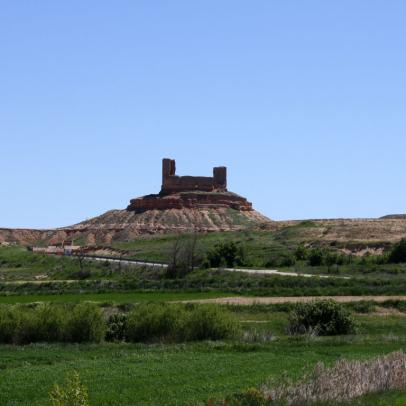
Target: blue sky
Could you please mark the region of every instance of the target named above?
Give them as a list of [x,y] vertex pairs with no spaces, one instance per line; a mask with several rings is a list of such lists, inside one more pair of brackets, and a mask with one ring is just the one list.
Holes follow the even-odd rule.
[[72,224],[114,208],[125,208],[130,198],[159,191],[161,180],[161,157],[176,157],[179,174],[210,175],[212,166],[225,165],[229,167],[229,189],[249,198],[257,209],[274,219],[290,219],[348,217],[370,217],[406,212],[406,190],[403,186],[403,176],[406,172],[406,1],[274,1],[270,0],[140,1],[50,1],[2,1],[0,11],[0,172],[1,180],[0,227],[52,227]]

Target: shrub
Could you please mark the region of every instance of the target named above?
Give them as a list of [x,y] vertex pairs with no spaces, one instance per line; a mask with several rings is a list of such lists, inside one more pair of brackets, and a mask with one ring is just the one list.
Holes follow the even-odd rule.
[[323,263],[323,251],[320,249],[313,249],[309,252],[308,257],[308,262],[310,266],[321,266]]
[[98,307],[91,305],[81,304],[71,308],[63,306],[47,304],[42,304],[37,307],[31,308],[16,306],[4,306],[0,307],[0,343],[5,343],[26,344],[38,342],[53,342],[57,341],[80,342],[93,341],[100,342],[104,337],[106,324]]
[[25,308],[17,306],[13,306],[3,307],[0,312],[0,342],[5,343],[28,344],[28,343],[46,341],[50,342],[60,340],[63,332],[64,322],[64,316],[62,310],[58,307],[44,304],[34,309]]
[[245,264],[245,253],[243,247],[232,241],[222,242],[218,244],[211,250],[207,254],[207,261],[211,267],[219,267],[224,266],[228,267],[241,266]]
[[8,344],[13,343],[15,337],[15,333],[16,329],[20,322],[20,314],[16,312],[9,306],[0,306],[0,343],[4,344]]
[[86,269],[82,269],[84,270],[80,270],[71,274],[71,279],[82,280],[84,280],[90,277],[91,275],[91,274],[90,270]]
[[308,251],[304,244],[299,244],[295,251],[295,256],[296,260],[306,260],[308,255]]
[[185,306],[173,304],[162,304],[153,303],[140,305],[128,315],[125,330],[125,337],[128,341],[137,342],[145,342],[161,340],[170,341],[183,341],[216,340],[228,338],[237,334],[238,330],[238,323],[231,313],[216,306],[191,306],[187,308]]
[[128,341],[139,342],[151,341],[159,339],[164,339],[173,338],[175,334],[177,324],[179,324],[183,318],[184,309],[177,305],[168,305],[156,303],[151,303],[147,304],[142,304],[128,314],[127,324],[125,336]]
[[295,257],[289,253],[282,253],[280,254],[272,257],[267,260],[265,264],[266,267],[289,267],[295,265],[296,261]]
[[13,313],[17,314],[18,319],[18,323],[15,325],[13,337],[13,343],[18,344],[26,344],[43,341],[41,339],[39,330],[37,328],[38,323],[38,319],[36,311],[28,310],[19,310],[15,308]]
[[59,385],[55,385],[51,391],[49,395],[53,406],[89,406],[89,400],[88,391],[86,387],[81,383],[79,375],[77,372],[75,372],[67,377],[65,386],[61,387]]
[[119,313],[110,316],[108,320],[107,327],[106,340],[111,341],[124,341],[127,327],[127,322],[128,316],[124,313]]
[[42,304],[35,308],[29,308],[17,306],[6,306],[0,307],[0,343],[6,343],[27,344],[37,342],[54,342],[58,341],[79,342],[100,341],[104,338],[105,330],[105,323],[102,317],[101,311],[95,306],[83,304],[70,308],[58,305]]
[[235,394],[227,398],[223,404],[234,406],[264,406],[271,405],[271,399],[267,399],[262,392],[255,388],[250,388],[243,392]]
[[36,309],[37,323],[37,328],[42,340],[47,341],[57,341],[61,339],[63,335],[65,328],[66,318],[66,314],[69,310],[65,308],[49,304],[42,304]]
[[360,313],[364,313],[366,314],[375,311],[376,307],[376,303],[372,301],[358,301],[360,302],[356,302],[348,304],[347,307],[351,309],[353,311]]
[[341,305],[331,300],[323,300],[306,303],[298,303],[290,314],[289,318],[288,333],[293,334],[303,334],[311,331],[319,335],[337,335],[354,333],[355,329],[354,322],[348,311]]
[[69,342],[99,342],[103,340],[106,330],[106,324],[103,318],[101,310],[95,305],[83,303],[85,304],[80,304],[74,307],[70,313],[67,322],[65,334],[65,340]]
[[273,405],[272,399],[261,391],[255,388],[250,388],[242,392],[235,393],[229,396],[224,399],[211,399],[203,404],[209,406],[264,406]]
[[188,311],[185,324],[180,331],[186,341],[211,340],[217,340],[229,338],[235,336],[238,331],[238,324],[233,315],[229,312],[221,309],[217,306],[212,306],[208,305],[204,306],[200,305],[191,310]]
[[390,253],[388,258],[388,262],[393,263],[402,263],[406,262],[406,238],[402,238],[399,243],[395,244]]

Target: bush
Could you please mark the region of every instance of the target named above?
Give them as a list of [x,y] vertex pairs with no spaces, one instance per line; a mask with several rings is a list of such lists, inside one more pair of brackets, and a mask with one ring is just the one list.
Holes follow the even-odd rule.
[[349,303],[346,308],[350,308],[353,312],[354,311],[358,313],[362,313],[366,314],[375,311],[376,307],[376,303],[372,301],[358,301],[360,302]]
[[44,305],[34,310],[20,309],[15,309],[14,312],[18,318],[18,322],[15,326],[13,338],[13,342],[17,344],[27,344],[35,342],[56,341],[60,340],[63,329],[63,317],[58,317],[58,313],[55,308],[48,305]]
[[175,335],[177,325],[182,322],[184,309],[178,305],[168,305],[156,303],[151,303],[149,304],[142,304],[128,314],[128,316],[125,336],[128,341],[139,342],[152,341],[162,339],[173,339]]
[[20,314],[16,312],[9,306],[0,306],[0,343],[5,344],[10,344],[14,342],[16,329],[18,328],[20,321]]
[[210,340],[217,340],[230,338],[236,335],[238,331],[238,324],[233,315],[229,312],[221,309],[217,306],[202,306],[200,305],[189,311],[184,325],[180,332],[183,336],[182,338],[187,341]]
[[349,334],[354,333],[355,329],[354,322],[348,311],[343,306],[332,300],[322,300],[308,303],[300,303],[295,306],[294,310],[290,313],[289,318],[288,333],[293,334],[304,334],[310,332],[323,336],[334,335]]
[[33,310],[21,310],[21,316],[19,325],[17,329],[15,342],[22,344],[26,344],[34,342],[53,342],[62,340],[65,330],[68,310],[59,306],[48,304],[42,304]]
[[105,323],[100,310],[96,306],[84,304],[78,305],[72,308],[63,306],[47,304],[42,304],[35,308],[30,308],[18,306],[4,306],[0,307],[0,343],[4,343],[27,344],[37,342],[55,342],[59,341],[76,342],[99,342],[104,338],[105,330]]
[[272,257],[267,260],[265,264],[265,267],[289,267],[295,265],[296,261],[295,256],[289,253],[282,253],[280,254]]
[[59,341],[62,336],[64,328],[64,312],[58,307],[52,306],[48,304],[44,304],[35,309],[28,309],[17,306],[3,306],[0,311],[0,343],[7,343],[26,344],[34,342],[46,342]]
[[227,266],[225,267],[243,266],[245,263],[245,253],[243,247],[232,241],[227,242],[221,242],[218,244],[211,250],[207,254],[207,259],[209,266],[214,267],[220,267]]
[[320,249],[313,249],[309,252],[308,257],[308,262],[310,266],[321,266],[323,263],[323,251]]
[[70,342],[80,343],[81,342],[99,342],[104,339],[106,331],[106,324],[103,318],[101,310],[96,305],[83,303],[78,305],[73,308],[67,321],[65,334],[65,339]]
[[295,251],[295,256],[296,260],[306,260],[308,255],[308,251],[304,244],[299,244]]
[[84,280],[90,277],[91,276],[91,272],[89,270],[85,269],[86,270],[80,270],[71,274],[71,279],[80,280]]
[[393,263],[402,263],[406,262],[406,238],[402,238],[399,243],[395,244],[390,253],[388,258],[388,262]]
[[61,341],[77,343],[86,342],[100,342],[105,338],[111,341],[119,341],[126,340],[134,342],[147,342],[160,340],[171,341],[190,341],[210,339],[214,340],[232,337],[238,330],[238,324],[230,312],[215,306],[186,306],[178,304],[165,304],[153,303],[139,305],[127,315],[122,313],[111,315],[106,324],[100,308],[91,304],[80,304],[72,307],[52,304],[42,304],[36,307],[0,305],[0,344],[26,344],[38,342],[56,342]]
[[115,314],[109,317],[108,321],[107,326],[106,340],[111,341],[124,341],[127,327],[127,322],[128,316],[124,313],[118,313],[120,314]]
[[223,403],[232,406],[264,406],[271,405],[271,399],[268,399],[262,392],[255,388],[251,388],[241,393],[237,393],[227,398],[225,402]]
[[159,304],[153,303],[140,305],[128,315],[125,331],[125,337],[128,341],[137,342],[147,342],[160,340],[169,341],[181,341],[216,340],[232,337],[238,332],[238,323],[231,313],[216,306],[189,306],[187,309],[185,306],[172,304]]
[[269,406],[273,404],[272,399],[268,396],[267,396],[259,390],[255,388],[250,388],[244,391],[236,393],[226,397],[225,399],[211,399],[203,404],[209,406],[225,406],[223,405],[232,406]]
[[67,381],[64,387],[60,387],[59,385],[55,385],[51,391],[49,395],[53,406],[89,406],[89,402],[88,391],[86,387],[81,383],[79,375],[77,372],[75,372],[67,377]]

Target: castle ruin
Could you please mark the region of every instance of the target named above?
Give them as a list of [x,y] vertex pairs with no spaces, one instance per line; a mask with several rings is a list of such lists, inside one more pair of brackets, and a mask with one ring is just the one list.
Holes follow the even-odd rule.
[[227,191],[227,167],[217,167],[213,168],[213,177],[179,176],[176,175],[176,164],[175,160],[165,158],[162,162],[162,183],[161,194],[165,195],[175,193],[190,191],[198,191],[211,192],[216,191],[223,192]]
[[160,193],[144,196],[131,200],[127,210],[142,213],[151,210],[192,209],[233,209],[239,211],[252,211],[252,204],[242,197],[227,190],[227,167],[217,167],[213,168],[213,177],[180,176],[176,175],[176,164],[175,160],[165,158],[162,162],[162,185]]

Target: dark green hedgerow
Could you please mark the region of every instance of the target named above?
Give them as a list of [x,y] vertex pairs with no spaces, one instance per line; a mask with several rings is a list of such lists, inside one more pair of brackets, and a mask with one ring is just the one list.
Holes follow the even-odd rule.
[[109,327],[108,338],[111,340],[125,340],[131,342],[140,342],[163,341],[177,342],[211,340],[217,340],[235,337],[239,331],[239,325],[237,320],[231,313],[226,310],[214,305],[186,306],[177,304],[147,303],[138,306],[127,315],[123,314],[111,316],[109,320]]
[[104,338],[106,325],[99,307],[89,304],[80,304],[73,307],[67,306],[59,306],[47,304],[42,304],[36,307],[10,306],[4,305],[0,306],[0,343],[7,344],[26,344],[36,342],[99,342]]
[[158,341],[182,342],[189,341],[214,340],[230,338],[236,336],[239,330],[238,320],[228,311],[217,306],[205,305],[197,306],[176,304],[154,303],[148,303],[137,306],[127,314],[123,313],[115,314],[106,320],[100,307],[85,303],[74,306],[51,304],[29,305],[24,306],[18,305],[13,306],[5,305],[0,305],[0,344],[26,344],[40,342],[69,342],[73,343],[92,342],[99,342],[105,339],[111,341],[147,342]]

